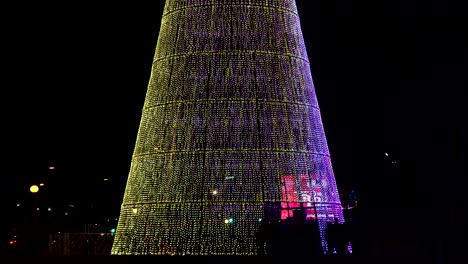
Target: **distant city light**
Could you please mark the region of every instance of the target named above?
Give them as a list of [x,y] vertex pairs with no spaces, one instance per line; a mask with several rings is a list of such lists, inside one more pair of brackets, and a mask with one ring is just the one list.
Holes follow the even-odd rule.
[[229,222],[228,218],[227,220],[226,218],[224,221],[225,224],[228,224]]
[[41,209],[38,207],[35,209],[38,211]]
[[41,186],[41,187],[45,185],[44,183],[40,183],[39,186]]
[[49,166],[49,170],[54,170],[56,168],[53,166]]
[[228,222],[232,224],[233,222],[233,218],[229,218]]
[[16,204],[17,208],[18,207],[22,205],[19,203]]
[[68,215],[68,212],[65,212],[64,215]]
[[388,157],[389,156],[388,153],[384,153],[386,154],[384,155]]
[[36,185],[32,185],[30,188],[30,192],[35,193],[37,193],[39,191],[39,187]]
[[216,195],[218,193],[217,190],[215,190],[211,193],[214,195]]
[[133,208],[132,211],[135,215],[136,214],[138,213],[138,209],[137,208]]
[[115,233],[116,231],[115,227],[114,229],[113,227],[110,231],[110,233]]
[[48,207],[48,211],[52,211],[52,208],[50,207]]
[[109,180],[106,178],[102,180],[107,181]]
[[262,220],[262,218],[259,218],[258,221],[261,222]]

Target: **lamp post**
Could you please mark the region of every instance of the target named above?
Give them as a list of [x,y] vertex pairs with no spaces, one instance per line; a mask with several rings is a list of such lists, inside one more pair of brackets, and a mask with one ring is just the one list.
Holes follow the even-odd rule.
[[40,190],[38,185],[33,184],[29,188],[30,195],[29,196],[29,205],[27,209],[30,209],[25,211],[26,215],[25,214],[26,219],[25,224],[26,224],[25,229],[25,239],[26,246],[25,250],[27,255],[37,255],[38,251],[38,229],[40,228],[39,224],[40,218],[39,213],[40,215],[40,204],[39,197],[40,193],[39,192]]
[[43,203],[42,199],[44,198],[43,195],[44,190],[43,189],[45,184],[38,184],[40,185],[33,184],[29,188],[31,195],[30,199],[31,203],[30,214],[31,214],[29,226],[26,228],[27,232],[27,254],[32,255],[39,255],[44,253],[45,245],[45,234],[46,232],[44,224],[43,218],[47,212],[44,209],[42,205]]

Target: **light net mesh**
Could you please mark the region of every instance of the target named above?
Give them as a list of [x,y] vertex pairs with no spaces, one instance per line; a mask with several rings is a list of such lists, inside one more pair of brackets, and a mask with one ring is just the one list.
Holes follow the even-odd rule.
[[286,221],[301,209],[306,220],[319,222],[322,239],[326,222],[336,218],[343,222],[342,211],[316,97],[296,6],[295,0],[166,0],[152,70],[112,251],[114,255],[129,254],[257,255],[256,233],[262,221]]

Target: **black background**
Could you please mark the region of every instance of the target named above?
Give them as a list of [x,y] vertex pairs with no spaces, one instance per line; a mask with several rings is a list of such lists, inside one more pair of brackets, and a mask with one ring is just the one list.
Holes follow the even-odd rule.
[[[467,196],[463,181],[466,170],[463,159],[467,133],[464,127],[466,56],[466,35],[462,10],[453,5],[430,2],[412,4],[396,2],[370,3],[355,1],[327,1],[297,0],[297,4],[315,85],[339,190],[343,197],[353,188],[359,192],[360,222],[366,224],[367,235],[376,241],[382,241],[388,233],[393,233],[392,241],[403,241],[403,231],[395,232],[389,230],[418,230],[413,236],[417,241],[421,234],[437,234],[447,241],[462,233],[454,228],[464,228]],[[84,212],[82,218],[95,220],[118,217],[142,109],[158,34],[164,0],[147,3],[122,2],[102,3],[18,3],[4,8],[3,39],[2,119],[3,143],[2,190],[6,211],[16,212],[16,203],[26,203],[29,198],[29,185],[45,180],[50,182],[51,203],[95,208]],[[4,218],[10,225],[16,218]],[[55,166],[57,170],[49,171],[48,166]]]

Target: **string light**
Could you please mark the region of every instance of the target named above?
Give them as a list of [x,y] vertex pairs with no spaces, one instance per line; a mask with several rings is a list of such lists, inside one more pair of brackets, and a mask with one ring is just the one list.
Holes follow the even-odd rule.
[[262,222],[291,219],[298,208],[305,208],[308,219],[318,221],[323,245],[326,251],[324,231],[327,222],[336,218],[343,222],[342,209],[336,185],[299,20],[295,0],[166,0],[160,31],[137,138],[112,250],[113,255],[137,254],[174,255],[257,255],[255,234]]

